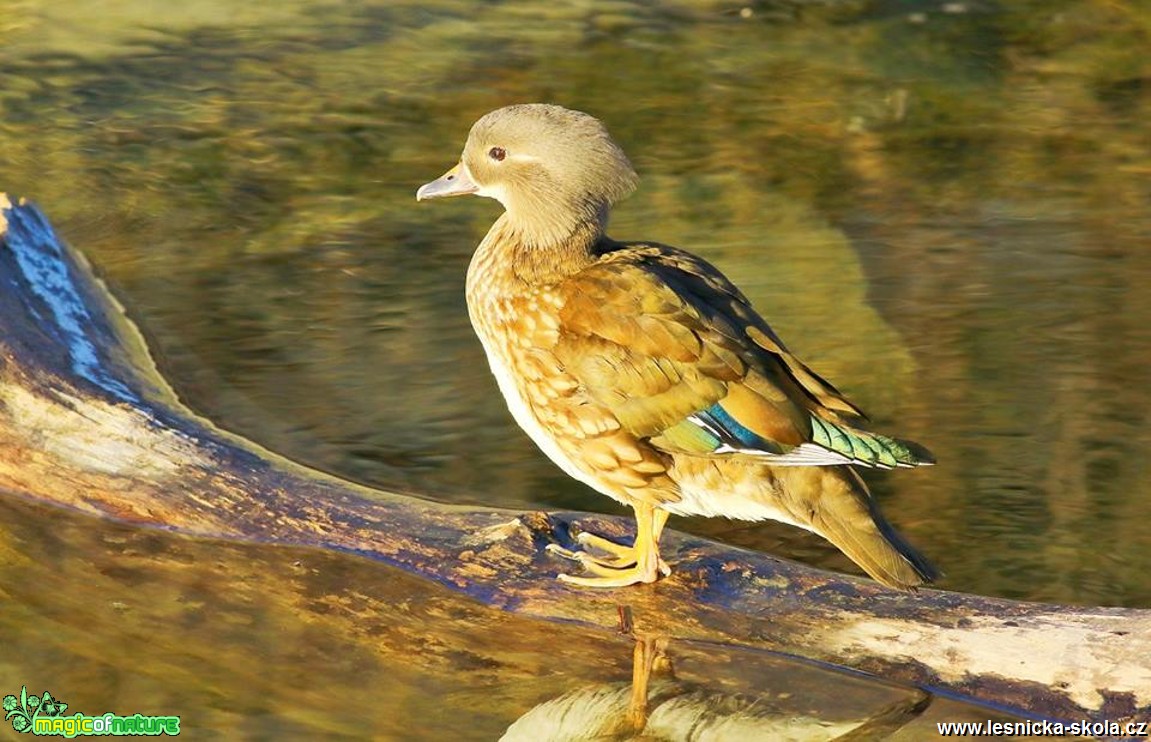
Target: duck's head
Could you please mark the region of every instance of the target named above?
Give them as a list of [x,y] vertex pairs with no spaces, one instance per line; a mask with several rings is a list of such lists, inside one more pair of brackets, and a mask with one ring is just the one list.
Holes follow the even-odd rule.
[[549,104],[521,104],[497,109],[479,119],[472,127],[459,163],[438,179],[417,190],[417,200],[472,194],[498,199],[506,209],[508,220],[525,242],[532,244],[555,244],[578,232],[602,232],[611,205],[634,190],[637,177],[626,156],[611,138],[603,124],[588,114]]

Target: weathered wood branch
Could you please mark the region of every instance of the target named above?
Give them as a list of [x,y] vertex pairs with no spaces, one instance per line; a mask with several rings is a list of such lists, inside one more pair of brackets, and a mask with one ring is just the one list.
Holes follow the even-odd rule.
[[580,513],[530,513],[445,505],[360,487],[305,468],[225,432],[185,408],[157,372],[140,336],[80,256],[59,241],[43,214],[29,203],[11,204],[0,198],[0,492],[121,520],[193,534],[320,547],[359,554],[432,579],[500,609],[548,619],[614,626],[618,603],[631,605],[640,630],[787,652],[1049,718],[1110,720],[1151,716],[1151,611],[1032,604],[929,590],[907,593],[677,533],[667,533],[665,555],[678,571],[655,585],[608,592],[580,591],[552,579],[560,567],[542,546],[566,538],[574,521],[623,536],[628,525],[618,519]]

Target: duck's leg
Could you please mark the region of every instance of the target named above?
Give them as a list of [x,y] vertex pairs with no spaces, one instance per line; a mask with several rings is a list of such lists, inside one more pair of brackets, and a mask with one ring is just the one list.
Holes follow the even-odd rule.
[[650,681],[658,659],[664,658],[668,640],[665,636],[636,637],[633,652],[633,669],[631,693],[628,717],[630,727],[634,735],[639,735],[647,724],[649,716],[648,700]]
[[[641,514],[640,510],[645,506],[640,506],[636,508],[637,532],[637,543],[629,546],[620,544],[589,532],[581,531],[574,539],[582,546],[606,552],[606,555],[592,554],[582,550],[575,551],[566,549],[555,544],[549,545],[547,549],[560,556],[589,565],[594,565],[613,570],[617,570],[638,564],[639,560],[637,553],[640,533],[646,530],[643,525],[648,511],[654,511],[651,515],[651,533],[658,557],[658,541],[663,528],[668,518],[668,512],[650,507]],[[660,572],[665,576],[670,574],[670,567],[660,558],[658,562]]]
[[[576,540],[580,545],[605,552],[611,556],[586,555],[581,561],[593,562],[604,567],[620,568],[635,565],[638,561],[635,545],[627,546],[615,542],[589,532],[583,531],[576,536]],[[656,508],[652,517],[652,538],[657,555],[660,574],[666,576],[670,575],[671,569],[658,555],[658,545],[661,532],[669,516],[667,511]],[[637,528],[640,520],[637,512]]]
[[654,582],[661,575],[670,575],[670,568],[660,557],[658,551],[659,538],[669,514],[648,504],[633,505],[636,515],[637,529],[635,542],[631,547],[623,546],[586,532],[580,534],[577,538],[581,545],[599,549],[608,552],[609,556],[597,556],[584,551],[573,551],[551,544],[548,549],[561,556],[580,562],[593,576],[584,577],[561,574],[558,578],[568,583],[588,587],[619,587],[639,583]]

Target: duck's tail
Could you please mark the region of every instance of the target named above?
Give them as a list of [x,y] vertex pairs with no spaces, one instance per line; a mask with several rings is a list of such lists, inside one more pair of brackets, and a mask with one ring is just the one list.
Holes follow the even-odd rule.
[[815,500],[811,518],[811,529],[835,545],[874,579],[888,586],[904,589],[912,589],[935,580],[941,575],[927,559],[906,541],[883,516],[859,475],[848,467],[822,468],[824,476],[820,478],[821,491]]

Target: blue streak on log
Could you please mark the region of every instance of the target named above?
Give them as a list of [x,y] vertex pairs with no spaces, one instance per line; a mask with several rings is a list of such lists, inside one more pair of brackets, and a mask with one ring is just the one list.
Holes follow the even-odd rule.
[[[141,403],[139,396],[107,370],[111,365],[90,338],[96,320],[88,309],[89,300],[81,295],[77,287],[81,284],[71,272],[72,262],[64,256],[62,243],[41,211],[26,203],[3,210],[8,224],[8,235],[5,241],[15,260],[20,275],[10,277],[11,281],[23,281],[29,291],[16,291],[17,295],[35,297],[41,306],[30,305],[29,310],[41,320],[41,329],[54,338],[71,360],[71,368],[78,376],[94,384],[121,401]],[[45,309],[51,317],[42,316]]]

